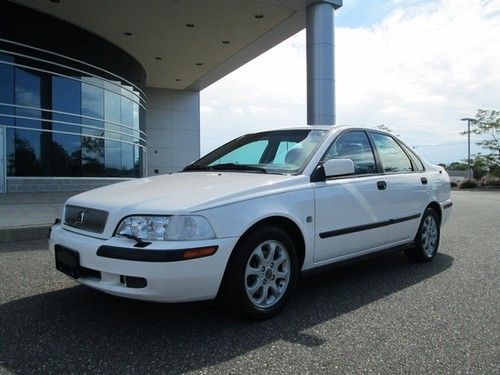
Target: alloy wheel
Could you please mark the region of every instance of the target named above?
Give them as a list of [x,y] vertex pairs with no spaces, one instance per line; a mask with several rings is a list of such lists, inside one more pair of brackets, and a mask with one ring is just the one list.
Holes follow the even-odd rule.
[[289,254],[284,245],[277,241],[273,240],[266,240],[257,246],[249,256],[245,270],[245,287],[247,295],[253,305],[260,308],[268,308],[273,306],[282,298],[286,291],[290,282],[291,266]]

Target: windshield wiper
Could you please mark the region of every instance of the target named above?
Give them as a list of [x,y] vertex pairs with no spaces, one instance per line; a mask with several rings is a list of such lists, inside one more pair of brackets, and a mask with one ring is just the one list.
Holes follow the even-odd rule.
[[122,234],[116,234],[119,236],[134,240],[137,242],[134,246],[135,247],[140,247],[142,248],[147,246],[151,244],[151,242],[144,241],[144,240],[139,237],[130,234],[126,234],[124,233]]
[[248,171],[254,171],[262,173],[267,173],[266,169],[259,167],[244,164],[228,163],[224,163],[222,164],[218,164],[209,166],[205,166],[189,165],[184,168],[183,171],[190,171],[197,170],[201,171],[206,170],[225,170]]
[[267,173],[266,169],[259,167],[244,164],[228,163],[221,163],[223,164],[218,164],[208,167],[214,170],[229,170],[248,171],[257,171],[263,173]]

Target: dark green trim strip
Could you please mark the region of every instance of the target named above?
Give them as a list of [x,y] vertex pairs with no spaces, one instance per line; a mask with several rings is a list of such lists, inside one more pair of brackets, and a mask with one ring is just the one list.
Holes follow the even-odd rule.
[[373,229],[385,226],[403,222],[419,218],[421,214],[414,215],[396,219],[393,219],[386,221],[369,224],[358,226],[340,229],[321,233],[319,235],[322,239],[361,231]]

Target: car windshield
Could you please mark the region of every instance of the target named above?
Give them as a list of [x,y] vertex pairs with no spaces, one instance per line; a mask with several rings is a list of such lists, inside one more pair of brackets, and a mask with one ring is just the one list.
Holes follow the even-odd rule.
[[328,130],[306,129],[299,130],[279,130],[246,135],[238,138],[224,145],[195,162],[187,166],[183,171],[210,170],[221,170],[240,171],[260,173],[293,174],[302,170],[312,154],[326,134]]

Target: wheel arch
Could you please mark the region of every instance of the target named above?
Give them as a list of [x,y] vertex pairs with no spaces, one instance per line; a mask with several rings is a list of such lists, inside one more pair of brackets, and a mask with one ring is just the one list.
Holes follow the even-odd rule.
[[442,209],[441,205],[437,202],[435,201],[433,201],[427,205],[425,209],[430,208],[434,210],[437,214],[438,215],[439,223],[440,225],[442,222]]
[[229,266],[236,255],[236,249],[254,232],[261,228],[272,226],[280,228],[290,235],[296,247],[298,260],[299,260],[299,275],[305,260],[305,238],[299,226],[291,219],[287,217],[278,215],[263,218],[251,225],[241,236],[235,245],[226,264],[224,274],[219,289],[219,293],[227,275]]
[[[261,219],[250,226],[243,234],[235,245],[235,249],[252,233],[260,228],[271,226],[274,226],[282,229],[290,235],[296,247],[299,264],[299,270],[301,269],[305,258],[305,240],[302,231],[296,222],[289,218],[281,215],[275,215]],[[233,251],[231,255],[234,253],[234,248]]]

